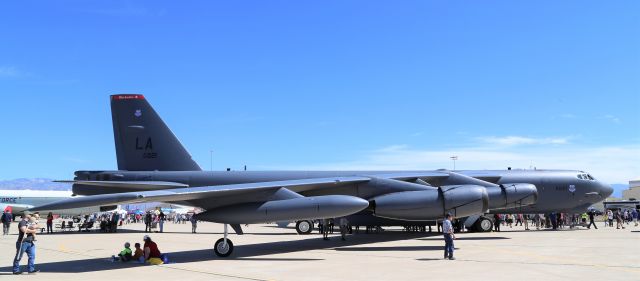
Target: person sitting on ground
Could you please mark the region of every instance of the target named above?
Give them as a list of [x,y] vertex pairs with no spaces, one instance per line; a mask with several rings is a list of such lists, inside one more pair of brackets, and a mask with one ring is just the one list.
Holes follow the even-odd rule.
[[123,262],[127,262],[131,260],[132,260],[132,251],[130,248],[130,244],[131,243],[127,242],[124,244],[124,248],[118,255],[118,257],[114,256],[112,256],[113,261],[117,261],[119,260]]
[[133,254],[132,259],[133,260],[141,262],[144,262],[144,253],[141,247],[140,243],[135,243],[134,246],[135,246],[135,250]]
[[145,235],[143,241],[144,239],[144,258],[147,263],[154,265],[158,265],[163,264],[163,262],[161,258],[161,253],[158,248],[157,244],[151,240],[150,236],[146,235]]

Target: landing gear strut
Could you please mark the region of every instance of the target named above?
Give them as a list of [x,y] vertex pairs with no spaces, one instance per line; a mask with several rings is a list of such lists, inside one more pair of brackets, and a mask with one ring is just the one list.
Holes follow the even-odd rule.
[[231,240],[227,238],[228,234],[228,225],[224,223],[224,237],[217,240],[214,246],[214,251],[217,256],[222,257],[228,257],[233,251],[234,246]]
[[304,220],[302,221],[298,221],[296,224],[296,229],[297,233],[302,235],[309,234],[313,231],[313,222],[308,220]]

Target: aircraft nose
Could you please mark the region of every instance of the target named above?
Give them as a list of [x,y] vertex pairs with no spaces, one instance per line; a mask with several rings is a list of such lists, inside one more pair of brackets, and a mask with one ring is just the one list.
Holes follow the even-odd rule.
[[614,191],[612,187],[610,185],[600,182],[599,183],[599,192],[602,197],[602,198],[606,198],[610,196]]

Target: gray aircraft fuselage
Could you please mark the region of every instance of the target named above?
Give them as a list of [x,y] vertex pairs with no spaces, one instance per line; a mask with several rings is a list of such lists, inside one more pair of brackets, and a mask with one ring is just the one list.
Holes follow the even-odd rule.
[[[503,209],[494,211],[501,213],[536,213],[559,212],[581,212],[591,205],[603,200],[611,194],[613,190],[610,186],[594,179],[589,180],[578,178],[585,172],[569,170],[470,170],[456,172],[465,175],[489,181],[487,178],[494,178],[493,183],[499,184],[518,183],[527,183],[535,185],[538,190],[538,199],[535,204],[511,209]],[[362,176],[386,173],[408,173],[425,171],[275,171],[102,171],[98,172],[84,171],[77,171],[75,180],[132,181],[158,181],[182,183],[192,187],[289,180],[349,176]],[[366,199],[379,195],[368,190],[364,191],[360,189],[358,184],[300,192],[305,196],[313,196],[331,194],[348,195],[360,197]],[[207,202],[202,201],[194,202],[187,201],[182,204],[207,208]],[[92,187],[98,194],[107,193],[113,193],[113,190]]]

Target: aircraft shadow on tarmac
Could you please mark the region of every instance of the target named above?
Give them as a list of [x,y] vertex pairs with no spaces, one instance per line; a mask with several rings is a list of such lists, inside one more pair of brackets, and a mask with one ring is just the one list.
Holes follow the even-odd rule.
[[[93,230],[89,232],[85,231],[79,231],[75,230],[71,231],[57,231],[52,234],[42,233],[40,234],[45,235],[64,235],[85,234],[83,235],[92,234],[108,234],[129,233],[127,234],[134,233],[145,233],[154,234],[159,233],[154,231],[152,232],[146,232],[142,230],[120,229],[116,232],[104,232],[97,230]],[[261,232],[263,233],[257,232],[244,233],[244,235],[264,235],[268,236],[287,235],[295,235],[295,232],[291,233],[283,233]],[[192,234],[189,232],[185,232],[175,231],[173,232],[169,231],[165,231],[162,233],[175,234]],[[223,232],[197,232],[197,234],[208,234],[223,235]]]
[[[439,251],[443,251],[443,244],[438,246],[401,246],[393,247],[395,246],[385,247],[352,247],[336,248],[335,251],[432,251],[436,250]],[[420,240],[428,240],[426,239],[417,239]],[[460,248],[455,248],[453,249],[457,250]],[[442,240],[444,239],[439,239]]]
[[[467,240],[471,241],[476,240],[501,240],[510,239],[512,238],[504,237],[456,237],[455,241],[456,240]],[[442,237],[438,237],[436,238],[420,238],[416,240],[420,240],[427,241],[434,240],[443,240],[443,238]]]
[[[372,243],[387,242],[416,239],[438,235],[434,233],[413,233],[391,232],[367,235],[349,235],[346,241],[341,241],[339,235],[333,235],[328,242],[318,236],[304,240],[284,241],[244,245],[237,245],[232,256],[223,260],[246,260],[274,262],[275,261],[312,261],[323,260],[316,258],[283,258],[261,257],[269,255],[317,250],[323,250],[349,251],[347,247]],[[110,262],[107,257],[45,263],[36,263],[38,269],[44,272],[75,273],[104,271],[141,266],[137,263],[130,263]],[[177,264],[206,261],[219,259],[213,252],[212,247],[207,249],[172,252],[167,252],[171,264]],[[442,246],[408,247],[372,247],[371,251],[426,250],[442,250]],[[12,267],[1,267],[0,272],[10,272]],[[363,250],[367,247],[356,247],[354,251]],[[26,261],[20,263],[24,266]],[[158,246],[162,249],[162,245]]]

